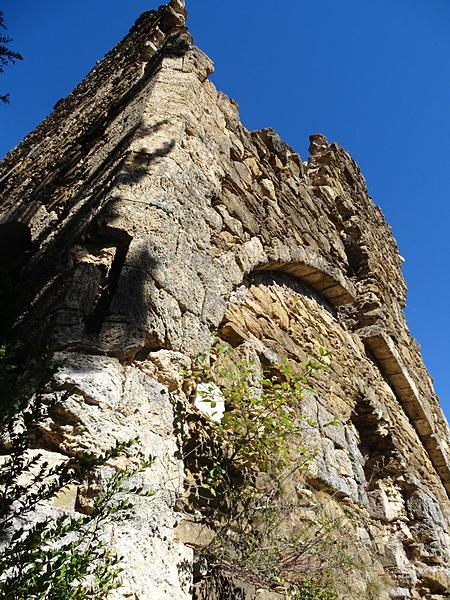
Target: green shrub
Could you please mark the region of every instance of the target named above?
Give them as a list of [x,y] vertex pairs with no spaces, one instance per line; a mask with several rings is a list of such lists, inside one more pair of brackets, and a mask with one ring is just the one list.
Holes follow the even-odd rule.
[[151,461],[142,462],[136,469],[113,473],[106,481],[89,514],[63,513],[56,518],[35,519],[36,511],[70,485],[79,483],[138,443],[138,438],[119,443],[101,455],[67,459],[54,466],[48,464],[41,453],[30,450],[37,425],[47,417],[57,402],[63,402],[70,394],[69,390],[62,399],[50,401],[41,386],[25,403],[25,394],[17,380],[18,370],[9,351],[0,348],[0,390],[6,395],[8,411],[3,414],[2,425],[3,454],[0,466],[0,529],[2,536],[0,543],[0,596],[6,600],[69,600],[106,599],[111,591],[119,586],[121,569],[117,557],[109,548],[105,538],[105,533],[110,523],[130,517],[132,509],[129,495],[146,493],[131,484],[132,478],[150,465]]
[[[204,426],[211,432],[208,438],[192,448],[188,461],[190,472],[197,470],[197,496],[206,519],[214,528],[215,536],[204,552],[210,566],[270,588],[285,591],[286,598],[328,600],[336,598],[328,568],[336,554],[334,547],[337,524],[325,518],[321,524],[319,511],[313,528],[302,523],[287,528],[286,523],[297,507],[292,499],[286,499],[283,489],[285,481],[306,470],[315,456],[317,450],[305,442],[305,431],[310,428],[317,429],[319,424],[306,418],[302,411],[302,405],[307,394],[314,394],[314,383],[329,369],[321,361],[309,360],[295,369],[287,359],[264,369],[257,361],[242,359],[236,351],[215,338],[210,355],[201,357],[190,375],[191,384],[212,383],[217,386],[227,408],[219,422],[205,420]],[[203,401],[209,403],[214,410],[218,398],[206,388],[200,395]],[[322,426],[341,424],[337,419]],[[322,359],[328,354],[321,350]]]
[[[210,355],[200,357],[190,376],[195,383],[214,382],[219,388],[227,409],[220,422],[211,421],[209,425],[213,430],[213,440],[214,450],[211,454],[212,463],[209,467],[209,473],[203,479],[203,487],[209,489],[214,496],[224,486],[234,488],[232,473],[237,472],[244,476],[246,488],[254,486],[256,475],[267,472],[275,481],[285,475],[286,469],[293,470],[304,469],[314,457],[316,451],[304,444],[305,424],[315,428],[318,424],[306,418],[302,412],[302,404],[306,393],[315,393],[311,384],[329,369],[322,362],[311,360],[301,365],[297,372],[287,359],[263,371],[255,360],[245,360],[239,357],[233,349],[223,343],[216,337],[214,341]],[[214,409],[217,401],[205,390],[197,393]],[[222,447],[222,452],[217,457],[217,447]],[[322,358],[328,354],[321,349]]]

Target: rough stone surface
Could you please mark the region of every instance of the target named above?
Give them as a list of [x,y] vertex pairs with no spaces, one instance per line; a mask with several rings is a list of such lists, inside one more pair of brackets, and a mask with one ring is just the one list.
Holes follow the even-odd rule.
[[[115,598],[157,599],[276,598],[278,594],[260,591],[245,582],[200,582],[193,588],[193,548],[198,546],[198,530],[181,519],[176,502],[183,488],[183,471],[177,425],[177,404],[183,401],[183,371],[209,346],[211,329],[234,346],[243,345],[267,363],[286,356],[295,363],[317,354],[321,345],[331,352],[331,370],[304,408],[320,425],[339,415],[345,426],[323,429],[317,439],[321,452],[309,474],[311,490],[298,491],[306,506],[320,493],[337,512],[354,515],[347,534],[359,540],[367,577],[355,572],[344,597],[367,598],[374,578],[379,581],[377,598],[444,598],[449,589],[450,539],[450,433],[416,343],[409,334],[404,315],[406,289],[396,242],[378,207],[372,201],[358,167],[345,150],[320,135],[311,136],[310,157],[306,163],[270,129],[248,132],[241,123],[235,103],[217,91],[207,76],[214,70],[209,59],[194,46],[185,25],[185,5],[181,0],[172,0],[169,5],[143,14],[127,36],[46,119],[0,165],[1,204],[0,209],[1,265],[13,276],[16,293],[11,319],[16,335],[27,342],[30,351],[50,341],[57,350],[54,390],[61,395],[66,388],[74,390],[54,418],[42,426],[42,443],[60,457],[107,449],[116,440],[139,436],[146,456],[155,456],[155,464],[142,475],[144,485],[156,491],[153,498],[140,499],[136,519],[115,527],[111,540],[125,560],[124,583]],[[70,509],[92,497],[89,489],[70,490],[54,504]]]

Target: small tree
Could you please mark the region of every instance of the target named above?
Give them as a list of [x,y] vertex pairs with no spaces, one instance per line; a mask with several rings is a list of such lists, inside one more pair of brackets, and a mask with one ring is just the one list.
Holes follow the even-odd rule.
[[[8,44],[9,44],[13,41],[10,37],[1,35],[0,38],[0,74],[3,74],[4,70],[7,65],[11,63],[13,64],[20,60],[24,60],[21,54],[17,52],[13,51],[8,48]],[[2,11],[0,11],[0,28],[6,29],[4,21],[4,15]],[[9,102],[9,94],[0,95],[0,102],[7,103]]]

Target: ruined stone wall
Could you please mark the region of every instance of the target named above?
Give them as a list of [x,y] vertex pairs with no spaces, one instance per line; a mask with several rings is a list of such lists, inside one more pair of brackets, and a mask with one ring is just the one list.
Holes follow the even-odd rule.
[[[304,408],[321,423],[338,413],[346,426],[324,430],[319,439],[320,453],[307,485],[341,513],[352,516],[353,530],[348,532],[364,550],[365,572],[356,572],[346,597],[365,598],[374,578],[384,582],[378,597],[443,599],[450,580],[449,431],[415,341],[410,337],[403,314],[406,292],[396,243],[381,213],[371,199],[357,165],[343,149],[318,135],[311,137],[310,158],[306,163],[271,130],[248,132],[240,122],[236,104],[217,91],[208,78],[213,68],[209,59],[190,43],[183,2],[172,1],[169,6],[142,15],[128,36],[94,69],[67,99],[0,164],[0,233],[5,257],[11,232],[31,232],[3,266],[11,271],[17,288],[13,331],[33,349],[50,340],[60,365],[54,381],[56,391],[69,383],[77,389],[55,421],[47,423],[42,432],[44,446],[57,456],[109,447],[115,440],[140,435],[146,453],[158,459],[143,477],[157,492],[154,499],[139,499],[139,517],[117,528],[113,539],[125,559],[125,583],[117,597],[177,599],[192,598],[193,541],[180,533],[177,499],[183,487],[183,468],[175,426],[177,403],[186,402],[181,389],[182,372],[198,354],[209,348],[211,329],[235,346],[250,345],[258,356],[286,357],[299,363],[323,346],[331,352],[331,372]],[[84,490],[74,490],[72,508],[82,505]],[[212,599],[215,593],[202,583],[196,593]],[[257,594],[246,587],[247,599]]]

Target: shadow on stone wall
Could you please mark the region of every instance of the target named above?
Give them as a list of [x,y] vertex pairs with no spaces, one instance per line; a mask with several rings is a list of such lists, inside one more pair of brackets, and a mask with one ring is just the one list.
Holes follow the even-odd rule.
[[[183,56],[190,48],[184,29],[169,34],[164,43],[146,63],[143,76],[120,97],[115,99],[88,124],[83,124],[83,132],[59,145],[66,148],[54,167],[50,147],[47,151],[50,157],[36,169],[30,168],[27,174],[29,181],[26,198],[16,199],[16,205],[9,211],[6,207],[7,197],[3,198],[5,209],[0,217],[0,224],[31,227],[34,219],[39,223],[38,211],[46,210],[51,216],[23,255],[23,262],[14,269],[3,269],[9,292],[0,296],[0,329],[3,341],[14,339],[26,340],[31,352],[50,339],[51,324],[56,314],[64,308],[65,296],[74,287],[71,281],[71,271],[74,265],[70,253],[73,246],[90,244],[87,233],[91,223],[108,201],[108,194],[116,183],[138,184],[151,165],[169,155],[175,145],[174,139],[167,140],[150,153],[129,151],[130,143],[157,134],[168,122],[161,121],[149,127],[141,121],[124,134],[102,161],[93,168],[97,153],[104,147],[110,125],[131,106],[139,96],[145,93],[145,103],[151,98],[152,88],[147,86],[160,67],[164,56]],[[97,315],[103,312],[105,318],[112,301],[114,284],[120,262],[125,263],[126,253],[123,247],[118,251],[109,286],[109,297],[98,304]],[[35,136],[35,151],[39,151],[41,141]],[[52,114],[48,122],[57,131]],[[14,166],[9,172],[15,178],[17,174]],[[140,259],[136,258],[135,268],[140,269]],[[42,136],[42,127],[34,132]],[[68,307],[72,313],[75,307]],[[7,311],[4,303],[9,303]],[[32,139],[33,133],[26,140]]]
[[216,574],[200,581],[200,582],[194,584],[193,595],[193,600],[250,600],[255,597],[249,588],[254,586],[248,586],[242,587],[231,579],[222,575]]
[[[129,307],[124,306],[122,297],[120,313],[122,340],[127,334],[126,322],[136,330],[143,327],[148,320],[144,283],[157,263],[155,257],[149,256],[148,250],[135,254],[131,260],[127,253],[133,237],[128,232],[108,227],[108,223],[103,223],[101,228],[97,225],[103,209],[112,202],[107,193],[118,182],[136,184],[146,175],[150,166],[169,155],[175,144],[174,140],[167,141],[150,154],[125,152],[131,141],[158,133],[166,123],[160,122],[152,127],[145,127],[140,123],[124,136],[113,153],[108,156],[63,208],[58,218],[61,225],[51,224],[30,244],[28,227],[21,221],[24,217],[19,208],[2,227],[12,231],[20,228],[21,236],[15,235],[15,243],[20,245],[20,262],[7,261],[2,270],[2,278],[5,283],[0,300],[2,313],[1,328],[3,341],[14,339],[25,341],[24,352],[33,352],[51,339],[56,325],[60,332],[59,339],[67,335],[68,345],[87,344],[99,333],[108,316],[121,278],[126,278],[119,287],[128,289]],[[95,257],[110,248],[114,256],[110,265],[103,264]],[[86,263],[73,252],[74,248],[86,250]],[[5,257],[15,249],[4,237],[2,241],[9,249]],[[86,332],[90,339],[80,340]],[[145,278],[135,275],[146,272]]]

